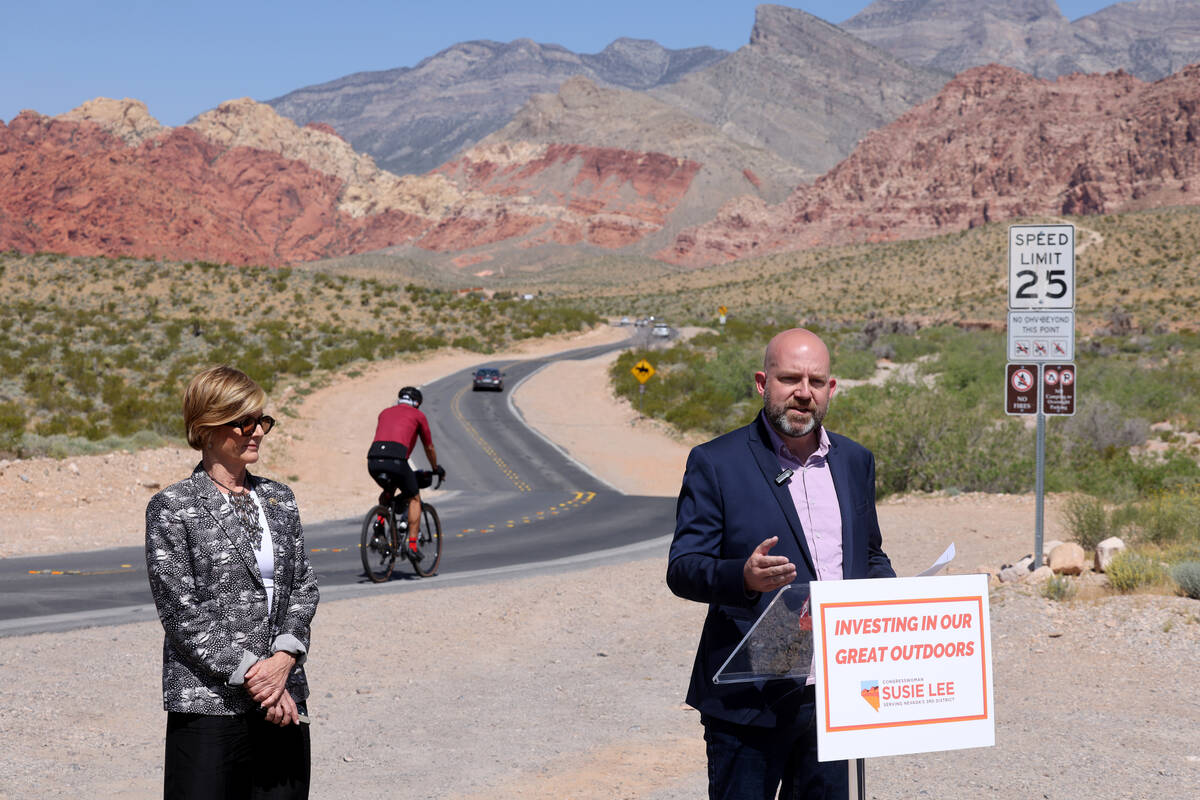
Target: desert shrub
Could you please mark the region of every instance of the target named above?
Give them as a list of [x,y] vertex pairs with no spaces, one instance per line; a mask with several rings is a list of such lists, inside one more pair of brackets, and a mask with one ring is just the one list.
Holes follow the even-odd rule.
[[9,452],[15,452],[19,451],[27,420],[26,414],[20,405],[14,402],[1,402],[0,407],[0,449]]
[[1081,447],[1089,451],[1089,456],[1094,453],[1105,454],[1143,444],[1149,436],[1150,426],[1146,420],[1131,416],[1116,404],[1105,400],[1089,401],[1084,397],[1079,400],[1079,408],[1076,414],[1065,421],[1063,432],[1068,448]]
[[1138,539],[1158,545],[1179,541],[1200,540],[1200,498],[1190,491],[1158,492],[1143,504],[1137,525]]
[[478,340],[475,336],[458,336],[450,343],[454,347],[474,352],[487,352],[491,349],[486,345]]
[[954,487],[963,491],[1019,492],[1028,489],[1032,483],[1034,450],[1031,433],[1011,419],[996,419],[985,406],[965,404],[962,398],[940,389],[890,382],[881,386],[862,386],[834,398],[827,421],[831,429],[850,436],[873,451],[876,458],[877,490],[880,495],[915,491],[933,491]]
[[1066,575],[1052,575],[1042,586],[1040,592],[1042,596],[1048,599],[1056,601],[1064,601],[1069,599],[1075,595],[1077,587]]
[[1183,593],[1187,596],[1194,599],[1200,599],[1200,561],[1188,561],[1177,564],[1172,568],[1171,575]]
[[1115,555],[1105,571],[1110,583],[1114,589],[1125,594],[1141,587],[1161,582],[1165,577],[1165,571],[1161,564],[1155,560],[1131,550],[1125,550]]
[[873,376],[876,369],[876,355],[869,350],[848,349],[838,349],[832,356],[832,370],[835,377],[853,380],[864,380]]
[[1109,514],[1100,500],[1086,495],[1075,495],[1067,500],[1063,511],[1067,528],[1073,539],[1087,551],[1091,551],[1102,541],[1110,536],[1112,528]]

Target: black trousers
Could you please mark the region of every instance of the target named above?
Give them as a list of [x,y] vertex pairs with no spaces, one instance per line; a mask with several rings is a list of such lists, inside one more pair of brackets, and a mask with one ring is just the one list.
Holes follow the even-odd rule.
[[811,686],[804,689],[804,701],[799,705],[794,718],[773,728],[766,728],[735,724],[702,714],[708,760],[710,800],[775,800],[778,794],[779,800],[845,800],[848,795],[848,766],[846,761],[817,762],[815,700]]
[[310,734],[308,725],[292,725],[281,727],[268,723],[258,712],[227,716],[168,712],[164,777],[164,800],[247,800],[263,798],[274,800],[302,800],[308,797],[310,774]]

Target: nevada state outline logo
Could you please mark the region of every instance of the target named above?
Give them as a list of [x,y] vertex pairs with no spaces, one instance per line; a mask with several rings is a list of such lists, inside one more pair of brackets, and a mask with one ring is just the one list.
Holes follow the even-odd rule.
[[879,681],[876,679],[860,681],[861,695],[865,701],[873,707],[878,713],[880,706],[880,698]]

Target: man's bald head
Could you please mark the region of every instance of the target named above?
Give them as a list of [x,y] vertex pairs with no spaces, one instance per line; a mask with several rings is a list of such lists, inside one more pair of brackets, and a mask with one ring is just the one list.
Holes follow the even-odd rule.
[[769,341],[764,354],[763,371],[769,374],[773,366],[777,366],[785,359],[794,355],[803,354],[806,359],[815,359],[824,365],[824,370],[827,376],[830,368],[830,357],[828,349],[819,336],[805,328],[794,328],[779,333]]

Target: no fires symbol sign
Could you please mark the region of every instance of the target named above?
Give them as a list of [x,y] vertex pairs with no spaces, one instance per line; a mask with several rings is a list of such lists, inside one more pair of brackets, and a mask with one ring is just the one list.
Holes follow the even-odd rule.
[[1019,368],[1013,371],[1011,380],[1013,389],[1020,393],[1028,392],[1034,385],[1034,378],[1032,372],[1026,368]]
[[1013,415],[1020,414],[1036,414],[1039,393],[1038,372],[1039,366],[1035,364],[1021,364],[1009,363],[1006,368],[1006,413]]

